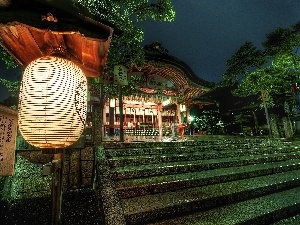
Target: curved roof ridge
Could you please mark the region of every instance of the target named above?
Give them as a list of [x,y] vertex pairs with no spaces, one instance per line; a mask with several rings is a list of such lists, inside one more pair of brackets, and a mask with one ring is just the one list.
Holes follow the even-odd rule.
[[178,68],[182,71],[184,72],[184,73],[191,82],[197,85],[203,86],[209,88],[211,88],[215,86],[215,84],[216,83],[207,81],[201,78],[192,70],[188,64],[181,60],[169,54],[167,49],[163,48],[161,43],[157,42],[153,43],[144,47],[144,48],[146,52],[146,60],[153,60],[158,61],[172,65]]

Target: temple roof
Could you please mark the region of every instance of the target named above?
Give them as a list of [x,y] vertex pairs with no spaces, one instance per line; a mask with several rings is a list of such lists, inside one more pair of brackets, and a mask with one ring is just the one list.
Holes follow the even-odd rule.
[[150,45],[145,46],[146,54],[146,59],[143,68],[137,69],[136,67],[132,69],[132,72],[140,73],[143,78],[143,82],[138,87],[141,91],[150,94],[161,93],[167,96],[175,96],[179,98],[178,100],[183,102],[187,102],[196,96],[199,96],[208,92],[214,85],[214,83],[206,81],[202,79],[194,73],[190,67],[184,62],[170,55],[167,50],[162,47],[160,43],[156,42]]

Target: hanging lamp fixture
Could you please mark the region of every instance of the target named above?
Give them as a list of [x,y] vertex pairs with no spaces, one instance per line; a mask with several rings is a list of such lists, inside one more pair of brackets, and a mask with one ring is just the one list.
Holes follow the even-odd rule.
[[63,148],[72,144],[78,140],[84,130],[87,110],[87,80],[81,69],[69,60],[60,57],[52,56],[45,56],[32,61],[26,68],[24,72],[20,90],[19,101],[19,110],[18,115],[20,131],[25,140],[35,147],[44,148]]

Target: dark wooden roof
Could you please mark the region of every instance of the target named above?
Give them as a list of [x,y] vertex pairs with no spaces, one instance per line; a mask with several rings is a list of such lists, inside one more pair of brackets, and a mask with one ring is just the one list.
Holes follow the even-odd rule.
[[[202,79],[194,73],[190,67],[184,62],[168,54],[167,50],[164,50],[161,45],[157,46],[155,45],[158,43],[154,43],[149,46],[145,46],[146,52],[146,59],[144,67],[139,70],[141,74],[149,79],[152,77],[157,80],[164,80],[164,87],[159,87],[160,89],[164,89],[166,95],[175,96],[179,97],[179,101],[187,102],[197,96],[207,93],[214,85],[214,83],[206,81]],[[144,92],[153,93],[155,92],[148,84],[148,88],[142,87],[141,88]],[[132,71],[137,72],[136,67]],[[153,87],[155,90],[155,85]]]
[[12,0],[10,4],[0,7],[0,44],[18,61],[21,66],[26,67],[32,60],[57,52],[57,48],[62,48],[68,58],[80,67],[88,77],[99,77],[102,73],[107,57],[111,39],[114,30],[109,26],[97,20],[86,12],[76,6],[69,0],[53,0],[49,1],[39,0]]

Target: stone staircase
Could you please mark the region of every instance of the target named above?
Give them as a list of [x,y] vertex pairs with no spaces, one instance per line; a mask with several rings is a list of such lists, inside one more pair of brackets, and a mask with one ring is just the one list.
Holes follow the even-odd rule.
[[[123,213],[125,224],[185,225],[212,224],[216,225],[239,224],[300,224],[300,196],[300,150],[295,142],[269,141],[261,138],[234,138],[220,139],[216,138],[206,139],[198,139],[181,142],[157,142],[105,144],[103,153],[106,157],[114,189],[119,201],[122,211],[116,213]],[[117,221],[114,225],[118,225]]]

